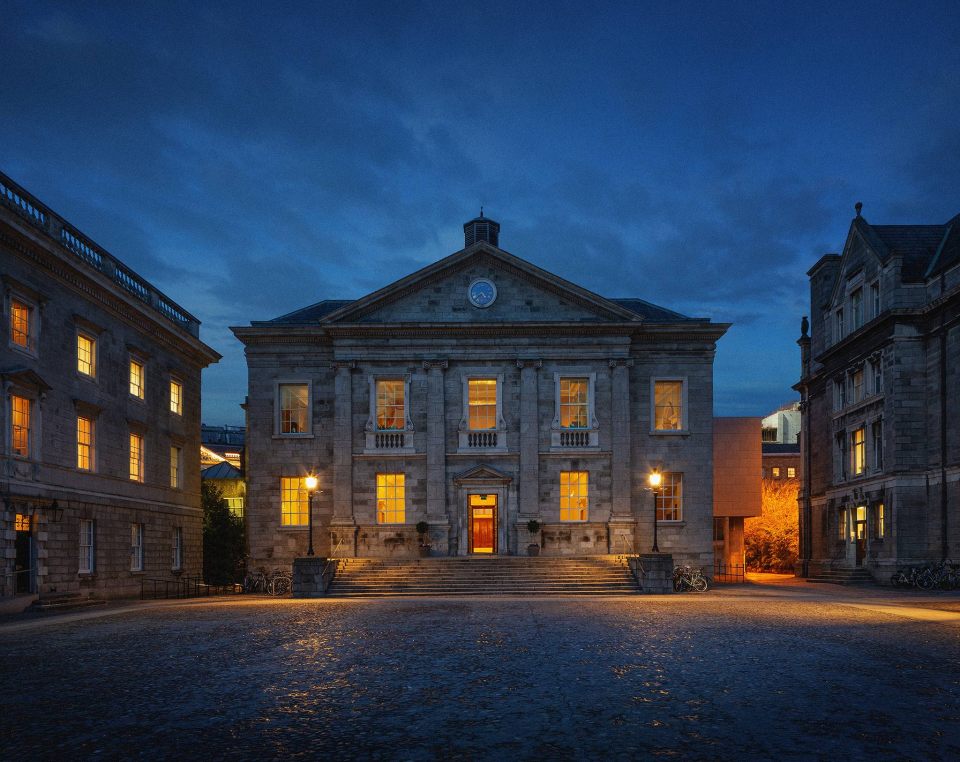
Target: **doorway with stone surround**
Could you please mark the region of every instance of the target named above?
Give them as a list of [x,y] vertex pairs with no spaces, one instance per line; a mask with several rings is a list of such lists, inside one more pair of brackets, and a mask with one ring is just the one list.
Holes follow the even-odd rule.
[[468,550],[469,554],[486,555],[493,555],[497,554],[498,497],[496,493],[486,493],[482,494],[470,493],[468,497],[468,509],[469,513],[468,528]]

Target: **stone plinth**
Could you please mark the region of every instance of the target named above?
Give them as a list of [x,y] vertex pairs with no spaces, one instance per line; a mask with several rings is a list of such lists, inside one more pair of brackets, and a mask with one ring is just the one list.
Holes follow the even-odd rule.
[[323,575],[328,559],[324,557],[311,556],[295,558],[293,562],[293,576],[292,589],[293,597],[298,598],[320,597],[324,596],[332,578],[332,566],[326,580]]
[[630,559],[632,565],[637,562],[642,566],[642,571],[638,568],[634,569],[639,581],[641,592],[648,594],[664,594],[673,592],[672,576],[674,567],[672,554],[646,554]]

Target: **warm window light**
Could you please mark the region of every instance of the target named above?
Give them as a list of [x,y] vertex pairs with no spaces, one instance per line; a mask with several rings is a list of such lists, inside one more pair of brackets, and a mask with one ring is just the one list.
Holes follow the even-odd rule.
[[316,489],[318,485],[318,481],[317,477],[313,475],[308,475],[304,480],[305,485],[308,490],[312,491]]
[[648,477],[648,481],[651,487],[655,489],[659,487],[661,483],[662,479],[662,475],[659,471],[655,469],[650,473]]

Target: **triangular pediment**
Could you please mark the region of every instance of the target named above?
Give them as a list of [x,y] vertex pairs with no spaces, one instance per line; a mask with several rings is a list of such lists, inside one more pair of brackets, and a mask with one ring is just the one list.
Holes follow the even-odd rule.
[[471,483],[482,483],[486,484],[493,483],[510,483],[513,477],[486,464],[480,464],[454,476],[452,481],[456,484]]
[[868,261],[883,262],[889,255],[888,249],[863,218],[856,218],[852,223],[841,255],[841,259],[837,277],[832,290],[830,302],[831,306],[837,305],[844,297],[845,284],[849,278],[864,268]]
[[40,392],[44,392],[49,391],[52,387],[44,381],[42,377],[33,370],[25,367],[18,367],[0,371],[0,378],[18,385],[22,387],[35,389]]
[[[347,305],[324,317],[320,322],[330,324],[377,323],[424,323],[597,322],[635,322],[642,319],[635,312],[548,272],[485,242],[480,242]],[[489,305],[479,306],[471,301],[470,289],[480,280],[493,284],[496,296]]]

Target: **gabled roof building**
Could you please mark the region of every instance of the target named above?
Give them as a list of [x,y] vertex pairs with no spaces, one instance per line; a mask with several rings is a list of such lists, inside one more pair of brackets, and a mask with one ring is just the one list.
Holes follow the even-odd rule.
[[[567,281],[499,248],[499,224],[482,216],[464,224],[465,248],[358,300],[326,300],[271,320],[232,329],[245,346],[249,372],[247,411],[247,523],[252,567],[286,564],[306,552],[308,516],[312,506],[318,556],[417,556],[417,523],[426,521],[431,555],[517,554],[536,543],[547,556],[650,551],[655,497],[646,488],[649,470],[661,469],[665,480],[656,500],[660,549],[702,566],[712,567],[713,362],[715,345],[728,326],[682,315],[639,299],[607,299]],[[320,482],[312,497],[303,479],[314,473]],[[527,528],[533,518],[542,526],[534,535]]]
[[879,581],[888,580],[897,567],[960,555],[960,427],[956,426],[960,395],[960,215],[939,225],[872,225],[862,216],[859,203],[841,254],[826,255],[809,270],[811,302],[810,330],[804,318],[800,341],[803,377],[796,386],[802,397],[801,574],[812,575],[837,568],[866,569]]

